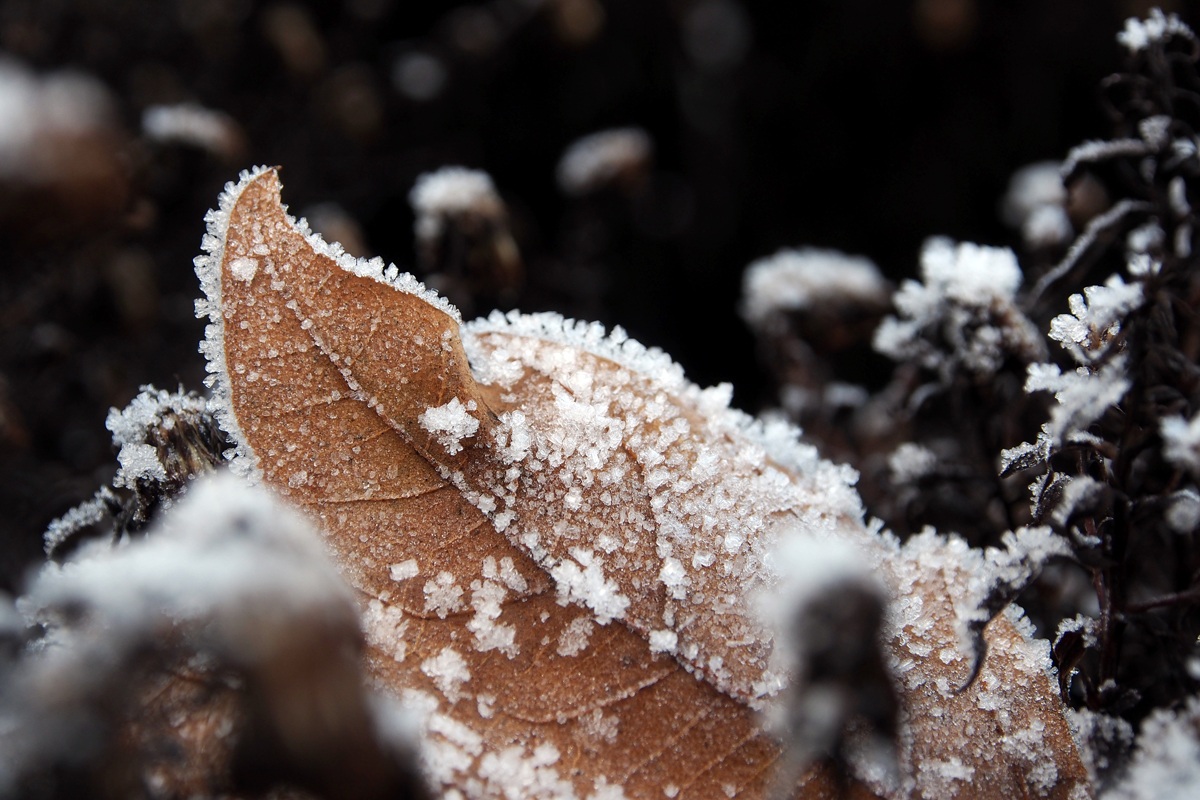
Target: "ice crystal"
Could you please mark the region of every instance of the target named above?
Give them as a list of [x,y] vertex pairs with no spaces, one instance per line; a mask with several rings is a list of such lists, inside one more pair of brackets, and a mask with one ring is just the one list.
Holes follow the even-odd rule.
[[1125,316],[1142,305],[1144,299],[1141,283],[1126,284],[1119,275],[1113,275],[1101,286],[1085,287],[1083,294],[1072,294],[1068,302],[1071,313],[1057,316],[1051,322],[1049,337],[1059,342],[1082,364],[1092,363],[1105,353],[1108,345],[1119,332],[1121,323]]

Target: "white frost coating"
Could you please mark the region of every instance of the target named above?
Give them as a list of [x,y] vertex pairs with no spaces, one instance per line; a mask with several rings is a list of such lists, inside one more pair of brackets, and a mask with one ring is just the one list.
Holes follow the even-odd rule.
[[1061,166],[1059,162],[1045,161],[1023,167],[1012,175],[1006,194],[1001,203],[1001,217],[1006,224],[1021,231],[1026,244],[1033,247],[1039,247],[1062,243],[1071,237],[1073,230],[1064,207],[1067,200],[1067,193],[1060,174]]
[[371,599],[363,613],[361,620],[363,632],[368,643],[391,655],[396,662],[403,662],[407,654],[407,643],[405,636],[409,623],[404,617],[402,609],[398,606],[388,606],[378,599]]
[[678,635],[673,631],[667,630],[650,631],[649,642],[651,652],[660,652],[671,653],[675,651],[678,643]]
[[80,167],[69,162],[77,154],[71,149],[64,149],[61,155],[52,142],[109,134],[115,127],[115,114],[111,95],[104,85],[89,75],[64,70],[39,77],[21,63],[6,57],[0,57],[0,180],[17,180],[37,185],[55,180]]
[[[623,328],[616,326],[608,333],[601,323],[570,319],[553,312],[522,314],[518,311],[502,312],[495,310],[486,318],[478,318],[462,326],[463,343],[474,371],[476,362],[486,362],[490,360],[477,350],[472,354],[476,337],[488,333],[497,333],[541,339],[578,348],[653,378],[662,384],[665,391],[679,392],[692,385],[684,378],[683,369],[658,347],[647,348],[627,335]],[[513,361],[519,371],[518,376],[524,371],[519,362]]]
[[587,649],[591,634],[594,630],[594,623],[586,616],[581,616],[576,618],[563,630],[558,639],[556,650],[559,656],[570,657],[575,656]]
[[575,602],[592,609],[596,616],[596,623],[606,625],[614,619],[621,619],[629,605],[629,599],[620,593],[618,585],[606,577],[602,567],[591,551],[583,548],[572,548],[571,559],[565,559],[549,571],[557,586],[559,604]]
[[886,317],[874,334],[874,349],[898,361],[915,360],[927,369],[937,371],[943,381],[949,380],[959,366],[979,375],[992,375],[1011,353],[1031,361],[1045,358],[1045,344],[1035,326],[1017,308],[1014,297],[1022,277],[1014,254],[1008,249],[985,247],[970,243],[955,243],[939,236],[927,240],[921,252],[921,282],[906,280],[892,299],[899,315]]
[[[231,212],[247,187],[273,168],[264,166],[240,172],[238,183],[227,182],[216,207],[206,214],[207,230],[201,241],[202,253],[193,260],[205,298],[196,302],[196,317],[209,319],[200,349],[206,360],[206,370],[210,373],[205,383],[212,388],[212,409],[220,426],[230,437],[234,445],[230,456],[230,469],[256,483],[261,480],[258,458],[247,441],[233,412],[228,368],[225,357],[223,302],[221,269],[223,264]],[[461,323],[461,316],[456,308],[435,292],[429,290],[409,273],[400,273],[394,265],[385,266],[381,259],[360,259],[346,254],[338,243],[326,243],[322,237],[310,230],[306,221],[286,216],[287,221],[317,253],[333,259],[342,270],[373,280],[417,297]]]
[[1152,8],[1147,19],[1143,20],[1133,17],[1126,19],[1124,30],[1117,34],[1117,41],[1128,49],[1132,55],[1148,48],[1151,44],[1161,42],[1173,35],[1177,35],[1192,39],[1194,35],[1190,28],[1174,13],[1166,14],[1159,8]]
[[476,613],[466,626],[475,636],[475,649],[480,652],[499,650],[509,658],[515,658],[519,651],[514,642],[516,631],[512,626],[495,622],[502,615],[502,604],[507,594],[507,588],[493,580],[476,580],[471,583],[472,595],[471,604]]
[[462,450],[461,440],[473,436],[479,428],[479,421],[469,414],[468,407],[474,405],[474,401],[470,401],[467,407],[457,398],[452,398],[449,402],[441,406],[428,408],[419,415],[418,422],[426,431],[435,436],[449,455],[454,455]]
[[220,157],[235,156],[241,147],[242,134],[236,122],[226,113],[206,108],[193,102],[171,105],[154,105],[147,107],[142,116],[142,129],[148,138],[158,142],[186,144],[200,148]]
[[168,415],[191,415],[204,413],[209,407],[206,400],[194,394],[179,392],[171,393],[164,390],[157,390],[153,385],[143,385],[139,394],[124,409],[110,408],[106,421],[106,427],[112,434],[113,444],[119,446],[127,444],[144,444],[150,429],[162,425]]
[[457,702],[463,695],[462,686],[470,680],[471,674],[462,655],[448,645],[438,655],[425,660],[420,667],[421,672],[428,676],[451,703]]
[[167,473],[159,459],[157,447],[147,444],[126,443],[122,446],[118,454],[119,469],[113,481],[113,485],[118,488],[136,488],[137,480],[162,481],[167,480]]
[[200,352],[206,357],[206,369],[210,373],[205,382],[213,390],[212,407],[219,425],[229,436],[234,445],[230,460],[230,469],[256,483],[261,480],[258,458],[246,439],[233,412],[229,374],[225,358],[223,305],[221,268],[225,255],[226,238],[232,210],[249,184],[269,171],[271,167],[262,166],[240,173],[238,184],[228,183],[219,198],[217,207],[206,214],[207,231],[202,240],[202,253],[193,260],[205,299],[196,303],[197,318],[209,318],[204,339],[200,344]]
[[902,444],[888,456],[888,465],[893,483],[900,485],[913,483],[930,474],[936,469],[938,461],[936,454],[918,443],[907,442]]
[[1058,403],[1051,408],[1051,419],[1043,428],[1053,444],[1058,446],[1069,434],[1085,431],[1088,426],[1102,415],[1109,406],[1120,402],[1132,383],[1126,375],[1123,356],[1119,356],[1095,371],[1081,366],[1075,372],[1063,374],[1056,364],[1030,364],[1027,369],[1026,392],[1045,390],[1054,392]]
[[588,135],[573,142],[563,153],[556,168],[556,178],[561,191],[570,196],[581,196],[606,186],[625,173],[639,169],[646,165],[652,155],[653,144],[647,132],[639,127],[626,127],[606,130]]
[[101,521],[120,500],[108,487],[103,487],[96,492],[92,498],[74,507],[62,516],[52,521],[43,535],[45,553],[49,555],[78,530]]
[[1180,800],[1200,796],[1200,698],[1193,697],[1177,712],[1164,709],[1155,710],[1142,724],[1132,762],[1124,779],[1110,791],[1103,795],[1103,800]]
[[394,581],[399,582],[415,577],[419,574],[419,567],[416,559],[409,559],[403,562],[391,565],[389,571],[390,578]]
[[[799,429],[781,420],[755,420],[729,407],[731,386],[702,389],[685,380],[679,367],[658,350],[648,350],[617,331],[609,337],[601,325],[580,323],[554,315],[497,314],[465,325],[464,345],[476,376],[493,374],[497,360],[519,378],[499,389],[515,392],[530,375],[544,376],[535,391],[524,383],[520,412],[503,412],[492,445],[500,459],[487,483],[496,501],[488,508],[514,532],[506,534],[558,581],[560,598],[621,619],[648,639],[653,631],[673,631],[677,636],[675,653],[685,667],[701,673],[717,687],[748,700],[778,690],[778,682],[758,680],[767,665],[769,638],[743,602],[758,581],[773,580],[764,559],[769,545],[799,524],[815,530],[855,529],[862,513],[852,469],[823,462],[814,448],[799,442]],[[667,597],[669,608],[649,604],[659,591]],[[558,510],[552,518],[535,512],[549,504]],[[724,633],[714,638],[703,631],[716,624]]]
[[1025,166],[1014,172],[1009,181],[1007,191],[1002,201],[1001,211],[1004,222],[1013,227],[1019,227],[1039,207],[1049,205],[1063,206],[1067,199],[1067,193],[1060,174],[1060,161],[1042,161]]
[[485,753],[479,761],[478,775],[488,785],[486,794],[500,797],[504,800],[577,800],[573,785],[568,779],[561,777],[553,765],[559,761],[560,753],[551,743],[542,743],[531,751],[526,746],[516,745],[497,752]]
[[1070,176],[1081,164],[1097,162],[1119,157],[1130,157],[1144,155],[1152,150],[1143,139],[1128,138],[1113,140],[1088,140],[1070,149],[1061,169],[1061,175]]
[[1164,514],[1164,519],[1175,532],[1188,535],[1200,525],[1200,495],[1194,489],[1184,489],[1174,494],[1171,498],[1171,503]]
[[448,165],[434,172],[420,175],[409,194],[409,202],[416,215],[414,230],[418,239],[425,241],[435,239],[441,235],[449,218],[469,214],[485,217],[495,217],[503,213],[503,204],[490,177],[486,172]]
[[235,259],[230,263],[230,270],[234,278],[247,283],[251,282],[257,272],[258,266],[258,261],[253,258],[244,257]]
[[154,534],[124,548],[93,548],[65,565],[47,564],[24,599],[25,611],[37,617],[47,610],[81,601],[101,615],[116,639],[156,632],[164,616],[177,621],[216,620],[225,627],[224,637],[245,653],[254,653],[270,643],[258,641],[262,613],[252,623],[246,619],[246,608],[275,609],[280,613],[339,614],[356,626],[357,613],[355,599],[327,558],[323,544],[306,520],[268,495],[225,473],[200,479],[163,520]]
[[464,592],[461,586],[457,584],[455,576],[450,571],[440,571],[435,580],[428,580],[423,588],[425,596],[424,611],[435,611],[440,618],[445,619],[448,614],[457,612],[463,608],[462,597]]
[[1160,430],[1164,444],[1163,454],[1166,459],[1177,466],[1190,471],[1194,474],[1200,474],[1200,414],[1196,414],[1189,422],[1180,416],[1167,417],[1162,420]]
[[886,305],[891,288],[874,263],[863,256],[851,256],[835,250],[811,248],[781,250],[771,256],[757,260],[748,266],[743,276],[741,315],[749,324],[759,326],[770,316],[781,312],[810,309],[825,303]]
[[1126,284],[1120,275],[1113,275],[1101,286],[1091,286],[1084,289],[1084,293],[1071,295],[1068,302],[1071,313],[1056,316],[1051,323],[1049,337],[1059,342],[1082,364],[1092,363],[1107,351],[1107,346],[1120,330],[1123,319],[1132,311],[1140,307],[1144,300],[1141,283]]

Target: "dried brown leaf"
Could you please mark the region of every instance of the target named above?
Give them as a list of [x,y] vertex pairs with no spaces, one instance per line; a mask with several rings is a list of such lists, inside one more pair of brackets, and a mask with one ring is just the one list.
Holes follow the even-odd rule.
[[[906,785],[871,779],[877,793],[937,796],[971,785],[976,796],[1087,796],[1086,779],[1040,651],[1005,617],[992,622],[987,635],[992,648],[977,686],[955,695],[970,668],[954,627],[969,599],[974,565],[950,544],[905,550],[863,527],[851,476],[795,444],[789,431],[768,429],[727,408],[728,391],[693,387],[666,357],[598,329],[549,317],[496,316],[460,329],[457,312],[405,275],[342,254],[292,222],[281,205],[275,171],[258,170],[227,189],[198,263],[212,323],[204,346],[224,408],[222,424],[239,446],[235,466],[267,483],[318,520],[347,578],[362,594],[372,673],[381,686],[427,713],[426,761],[432,781],[471,797],[763,797],[781,749],[754,713],[782,684],[771,662],[771,639],[749,600],[772,586],[771,547],[796,532],[855,541],[898,596],[889,649],[907,717],[901,756]],[[836,792],[837,781],[820,767],[809,772],[801,796],[818,798]]]

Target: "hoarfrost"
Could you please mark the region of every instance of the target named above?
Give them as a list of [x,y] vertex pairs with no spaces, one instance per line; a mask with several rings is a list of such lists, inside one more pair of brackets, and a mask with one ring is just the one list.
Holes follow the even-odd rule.
[[1044,390],[1054,392],[1057,403],[1051,409],[1051,419],[1043,428],[1052,444],[1058,446],[1069,433],[1084,432],[1088,426],[1102,415],[1108,407],[1119,403],[1132,384],[1125,371],[1124,356],[1118,356],[1096,370],[1082,366],[1073,372],[1064,374],[1056,364],[1029,364],[1025,392]]
[[475,401],[470,401],[466,407],[456,396],[444,405],[427,409],[419,415],[418,421],[425,430],[434,435],[449,455],[454,455],[462,450],[461,440],[473,436],[479,428],[479,422],[469,412]]
[[280,606],[352,602],[349,592],[327,560],[323,546],[305,521],[263,492],[252,490],[227,474],[201,479],[162,522],[156,535],[121,549],[88,549],[84,557],[61,566],[46,565],[26,599],[37,607],[58,606],[74,597],[103,612],[115,629],[144,630],[144,625],[164,614],[178,620],[199,619],[228,604],[233,606],[249,597],[275,597]]
[[1043,430],[1039,432],[1038,439],[1034,443],[1025,442],[1012,448],[1004,449],[1001,454],[998,473],[1001,477],[1005,477],[1018,470],[1041,465],[1049,458],[1051,451],[1051,440],[1043,425]]
[[668,630],[658,630],[650,632],[649,641],[651,652],[674,652],[678,643],[678,636],[674,631]]
[[874,573],[872,559],[860,544],[838,538],[796,532],[781,542],[772,555],[774,571],[781,577],[776,583],[754,598],[755,609],[771,631],[776,646],[771,659],[783,673],[793,672],[804,663],[807,643],[797,640],[795,620],[797,614],[833,587],[845,584],[860,586],[881,596],[886,594]]
[[562,777],[553,766],[560,759],[560,753],[552,744],[544,743],[530,751],[526,746],[516,745],[497,752],[485,753],[479,763],[478,774],[487,784],[491,794],[497,795],[507,800],[576,800],[574,788],[570,781]]
[[420,667],[421,672],[428,676],[452,704],[464,696],[462,686],[470,680],[471,674],[462,655],[449,646],[445,646],[438,655],[425,660]]
[[61,517],[52,521],[43,535],[44,548],[47,555],[51,555],[75,532],[101,521],[105,516],[110,515],[119,507],[120,499],[107,487],[103,487],[94,494],[93,498],[74,507]]
[[1190,533],[1200,526],[1200,495],[1194,489],[1184,489],[1171,496],[1170,504],[1164,514],[1164,518],[1168,525],[1177,533],[1186,534]]
[[[832,531],[855,527],[862,514],[851,469],[822,462],[813,448],[798,442],[799,430],[781,421],[757,421],[729,408],[730,386],[701,389],[686,381],[679,367],[659,350],[644,348],[618,329],[609,334],[598,324],[579,323],[554,315],[495,314],[464,326],[464,347],[476,374],[491,374],[493,360],[520,366],[512,391],[523,389],[521,411],[502,411],[495,433],[496,468],[476,485],[491,488],[492,515],[508,526],[509,535],[555,578],[560,600],[589,607],[600,625],[615,617],[664,648],[673,632],[675,653],[685,667],[701,673],[721,689],[749,700],[778,686],[764,676],[771,645],[759,623],[741,603],[759,582],[775,580],[766,554],[775,541],[799,530]],[[556,513],[548,519],[542,511],[549,503]]]
[[151,385],[141,386],[141,392],[123,409],[111,408],[106,419],[106,428],[111,432],[114,445],[121,446],[128,444],[144,444],[150,430],[163,424],[167,415],[201,414],[208,410],[207,400],[196,395],[180,391],[174,393],[156,389]]
[[179,143],[196,147],[223,158],[231,158],[238,155],[243,146],[242,133],[237,123],[226,113],[206,108],[195,103],[184,103],[173,105],[153,105],[146,108],[142,118],[142,130],[151,140],[167,143]]
[[888,465],[892,481],[898,485],[911,484],[930,474],[936,469],[938,461],[936,454],[918,443],[907,442],[902,444],[888,456]]
[[486,172],[448,165],[432,173],[426,173],[419,176],[409,195],[409,201],[416,215],[415,232],[418,239],[424,241],[438,239],[450,219],[463,215],[474,215],[486,218],[493,218],[503,213],[503,204],[490,177]]
[[[230,469],[252,481],[262,480],[257,456],[242,432],[232,409],[231,391],[225,353],[224,306],[221,271],[226,258],[226,245],[231,212],[247,188],[267,175],[274,185],[278,184],[271,167],[262,166],[240,173],[238,183],[227,182],[216,207],[206,214],[207,231],[202,239],[202,254],[194,259],[195,269],[205,296],[196,303],[196,317],[209,319],[200,349],[206,360],[206,369],[210,373],[205,382],[213,391],[211,406],[219,424],[235,444],[230,461]],[[343,270],[415,296],[459,322],[462,318],[455,307],[436,293],[429,290],[409,273],[402,273],[393,265],[385,266],[381,259],[356,258],[345,253],[340,244],[327,242],[309,229],[307,222],[286,216],[287,223],[296,232],[302,235],[317,254],[331,259]],[[251,281],[264,279],[261,275],[251,275]]]
[[443,620],[448,614],[457,612],[463,608],[462,600],[463,590],[457,583],[453,573],[444,570],[439,572],[435,580],[428,580],[424,586],[425,602],[424,611],[433,611]]
[[558,639],[556,651],[560,656],[569,657],[575,656],[586,649],[591,635],[594,629],[594,623],[584,615],[575,619],[563,630]]
[[653,153],[653,143],[646,131],[639,127],[627,127],[607,130],[591,134],[575,141],[563,153],[556,168],[556,177],[560,189],[569,196],[579,196],[587,194],[610,184],[624,175],[636,172],[647,165]]
[[122,445],[118,455],[119,469],[112,485],[119,488],[135,488],[138,480],[164,481],[168,478],[166,471],[159,459],[157,447],[147,444],[128,443]]
[[772,315],[787,311],[808,310],[823,303],[865,303],[885,307],[891,288],[874,263],[865,257],[847,255],[835,250],[804,248],[780,250],[773,255],[751,263],[744,272],[741,314],[751,326],[760,326]]
[[1052,160],[1028,165],[1020,169],[1011,176],[1006,194],[1001,203],[1001,215],[1004,222],[1009,226],[1020,230],[1027,245],[1037,247],[1059,244],[1066,241],[1072,236],[1073,230],[1065,209],[1067,194],[1061,175],[1061,164]]
[[1163,455],[1171,463],[1196,475],[1200,475],[1200,414],[1196,414],[1189,422],[1181,416],[1166,417],[1162,419],[1160,430],[1164,444]]
[[557,585],[560,605],[573,602],[590,607],[595,614],[597,624],[606,625],[613,619],[621,619],[630,603],[629,599],[620,593],[618,585],[606,577],[603,568],[592,551],[577,547],[571,550],[571,559],[565,559],[551,569],[550,573]]
[[104,85],[94,78],[77,72],[65,71],[38,76],[18,62],[6,57],[0,57],[0,180],[15,180],[35,185],[51,182],[80,167],[70,161],[80,155],[74,148],[60,146],[64,141],[108,135],[114,130],[116,116],[111,95]]
[[1200,698],[1192,697],[1177,711],[1160,709],[1153,712],[1142,724],[1133,758],[1125,778],[1110,791],[1103,795],[1103,800],[1173,800],[1200,796]]
[[921,256],[921,282],[906,280],[892,300],[900,316],[885,318],[874,335],[874,349],[898,361],[914,360],[947,382],[959,367],[981,376],[993,374],[1011,353],[1030,361],[1046,357],[1044,343],[1036,328],[1015,306],[1015,293],[1021,282],[1021,272],[1012,250],[987,247],[935,237],[925,242]]
[[1180,36],[1190,39],[1196,38],[1190,28],[1174,13],[1166,14],[1159,8],[1152,8],[1144,21],[1133,16],[1125,21],[1125,29],[1117,34],[1117,41],[1128,49],[1132,55],[1149,48],[1151,44],[1162,42],[1172,36]]
[[1072,175],[1081,164],[1093,163],[1120,157],[1128,157],[1144,155],[1151,152],[1151,148],[1144,140],[1135,138],[1112,140],[1088,140],[1070,149],[1061,169],[1061,174],[1065,176]]
[[49,635],[5,676],[3,691],[5,725],[0,734],[0,794],[17,796],[11,781],[20,780],[22,770],[51,763],[80,763],[106,723],[105,714],[113,708],[112,686],[127,679],[133,663],[148,652],[162,653],[164,629],[169,626],[183,634],[187,646],[238,669],[256,669],[294,644],[295,630],[328,632],[349,643],[358,638],[358,609],[353,595],[328,560],[320,538],[304,519],[263,491],[253,489],[226,473],[199,479],[186,496],[143,537],[118,547],[98,544],[80,549],[66,564],[46,563],[19,604],[27,622],[44,624]]
[[403,562],[391,565],[389,571],[390,578],[394,581],[399,582],[415,577],[419,574],[419,567],[416,559],[409,559]]
[[1141,306],[1144,301],[1141,283],[1126,284],[1119,275],[1113,275],[1101,286],[1086,287],[1084,293],[1071,295],[1068,302],[1071,313],[1056,316],[1051,323],[1049,337],[1059,342],[1082,364],[1092,363],[1105,353],[1108,345],[1118,334],[1124,317]]
[[1090,506],[1097,498],[1101,497],[1106,485],[1086,476],[1069,477],[1062,491],[1062,496],[1052,513],[1052,518],[1059,526],[1065,526],[1077,508]]

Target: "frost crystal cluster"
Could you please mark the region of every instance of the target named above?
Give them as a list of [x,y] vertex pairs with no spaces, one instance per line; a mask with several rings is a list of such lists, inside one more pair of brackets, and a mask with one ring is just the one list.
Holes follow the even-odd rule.
[[874,336],[875,349],[899,361],[911,360],[936,373],[947,383],[959,368],[981,379],[991,376],[1012,356],[1034,361],[1044,355],[1044,343],[1035,326],[1022,313],[1014,300],[1023,275],[1011,250],[964,243],[956,244],[945,238],[928,239],[921,253],[921,282],[906,280],[892,300],[900,316],[886,318]]

